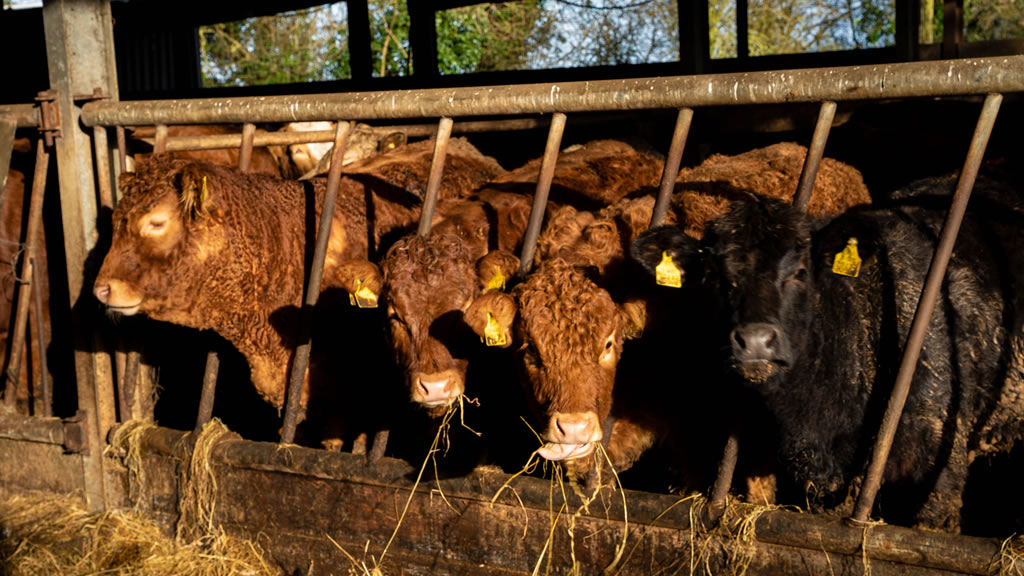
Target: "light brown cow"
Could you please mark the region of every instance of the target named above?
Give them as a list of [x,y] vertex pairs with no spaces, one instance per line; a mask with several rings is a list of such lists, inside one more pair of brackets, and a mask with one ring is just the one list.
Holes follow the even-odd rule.
[[[95,294],[111,311],[127,314],[142,313],[156,319],[200,329],[213,329],[237,348],[248,360],[254,385],[266,402],[282,407],[291,352],[288,340],[294,335],[297,316],[284,313],[301,305],[307,252],[311,252],[313,233],[326,186],[324,178],[304,184],[202,163],[156,156],[136,173],[122,175],[123,197],[114,214],[114,239],[95,284]],[[324,273],[324,289],[337,286],[335,268],[344,261],[364,258],[379,249],[386,236],[417,222],[420,201],[413,192],[426,187],[416,176],[427,173],[430,157],[418,148],[388,152],[391,172],[399,172],[408,189],[397,186],[392,179],[363,168],[358,178],[342,177]],[[498,164],[466,144],[448,152],[467,169],[442,180],[441,197],[458,196],[503,172]]]

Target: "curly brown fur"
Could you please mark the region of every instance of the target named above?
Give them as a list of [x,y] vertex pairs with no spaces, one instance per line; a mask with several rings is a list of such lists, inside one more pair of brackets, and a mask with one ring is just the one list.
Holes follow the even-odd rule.
[[[295,171],[284,159],[283,151],[279,154],[275,154],[275,150],[271,147],[253,147],[250,161],[250,172],[283,177],[291,177],[295,175]],[[174,158],[208,162],[225,166],[238,166],[240,150],[236,148],[224,149],[179,151],[171,154]],[[168,137],[223,135],[239,135],[239,127],[230,125],[217,125],[174,125],[168,126]],[[135,161],[140,164],[148,161],[152,155],[147,153],[134,154]]]
[[[673,210],[682,216],[684,232],[695,238],[700,238],[708,221],[728,211],[729,201],[742,197],[748,191],[761,196],[772,197],[792,202],[807,152],[806,147],[793,143],[779,143],[733,156],[712,155],[698,167],[680,170],[673,199]],[[856,168],[830,158],[823,158],[819,167],[808,209],[810,215],[817,218],[837,215],[856,205],[870,204],[871,199],[861,174]]]

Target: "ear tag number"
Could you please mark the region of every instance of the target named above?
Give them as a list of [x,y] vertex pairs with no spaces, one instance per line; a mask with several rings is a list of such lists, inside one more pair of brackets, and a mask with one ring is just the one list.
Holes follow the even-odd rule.
[[499,324],[495,319],[492,313],[488,312],[487,315],[487,324],[484,331],[485,338],[483,339],[487,346],[503,346],[507,343],[507,339]]
[[505,287],[505,278],[501,271],[500,266],[495,265],[495,275],[490,280],[487,286],[487,291],[504,291]]
[[842,252],[836,254],[832,268],[833,273],[856,278],[859,274],[862,261],[859,255],[857,247],[857,239],[851,237]]
[[378,297],[371,289],[363,285],[363,281],[361,279],[357,279],[357,288],[355,294],[349,294],[350,302],[351,305],[361,308],[376,308],[378,305]]
[[672,258],[667,251],[663,251],[661,262],[656,266],[656,283],[659,285],[677,288],[681,288],[682,284],[682,273],[675,264]]

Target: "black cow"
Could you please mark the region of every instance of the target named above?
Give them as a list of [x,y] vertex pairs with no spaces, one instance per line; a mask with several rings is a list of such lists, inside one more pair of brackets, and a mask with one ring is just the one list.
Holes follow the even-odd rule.
[[[956,179],[949,176],[920,181],[897,193],[888,207],[858,207],[817,229],[813,221],[789,205],[756,196],[735,203],[728,214],[710,223],[701,244],[674,228],[655,228],[636,240],[633,254],[652,274],[666,251],[716,304],[718,312],[713,331],[727,367],[759,394],[779,425],[780,486],[802,491],[795,502],[819,508],[841,502],[866,467]],[[982,176],[975,185],[975,198],[957,240],[884,474],[888,496],[884,512],[889,519],[911,519],[926,527],[957,531],[968,467],[978,455],[1006,450],[1024,433],[1024,340],[1021,327],[1024,293],[1024,216],[1014,190]],[[861,266],[856,277],[833,273],[834,260],[855,238]]]

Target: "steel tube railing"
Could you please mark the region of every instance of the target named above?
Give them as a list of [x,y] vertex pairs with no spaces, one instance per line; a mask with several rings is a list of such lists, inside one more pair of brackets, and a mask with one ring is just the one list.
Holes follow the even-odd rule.
[[81,121],[86,125],[122,125],[315,121],[330,118],[367,119],[393,119],[435,117],[460,117],[509,114],[539,114],[779,103],[835,101],[974,94],[993,92],[1024,91],[1024,55],[1002,57],[778,71],[519,85],[311,95],[119,102],[93,101],[82,106]]
[[835,114],[837,106],[835,102],[825,101],[821,105],[812,140],[807,152],[795,195],[793,205],[802,211],[806,211],[811,198],[817,173]]
[[296,349],[286,396],[286,407],[281,439],[281,443],[292,443],[298,421],[298,414],[301,403],[301,394],[310,352],[310,337],[313,308],[318,300],[326,257],[327,246],[332,228],[334,212],[340,183],[343,159],[348,137],[355,124],[338,121],[332,161],[328,176],[327,186],[320,216],[312,265],[304,299],[300,327],[299,344]]
[[195,429],[197,433],[201,431],[203,426],[212,418],[219,366],[219,356],[216,350],[212,350],[208,353],[205,366],[200,401]]
[[554,113],[552,117],[544,153],[542,160],[535,193],[520,255],[520,266],[517,274],[522,277],[529,273],[532,268],[536,246],[542,224],[562,138],[566,122],[566,115],[561,113]]
[[852,519],[858,522],[867,521],[873,506],[874,499],[880,486],[885,466],[907,397],[923,343],[953,249],[981,163],[1002,99],[1001,94],[990,94],[986,99],[975,129],[949,212],[943,226],[914,317],[889,403],[886,409],[872,456],[854,511]]
[[449,139],[451,134],[453,122],[451,118],[441,118],[438,124],[433,153],[428,179],[427,187],[419,219],[417,232],[418,236],[425,236],[429,233],[438,198],[441,180],[443,173]]
[[245,123],[243,127],[239,157],[239,170],[244,173],[249,171],[251,162],[255,131],[255,125],[252,123]]
[[650,227],[658,226],[664,223],[674,190],[686,141],[692,123],[693,113],[692,108],[681,108],[677,116],[677,120],[672,137],[668,154],[666,158],[657,199],[653,210]]
[[33,314],[35,318],[35,327],[38,345],[40,352],[38,375],[39,386],[36,388],[41,391],[42,415],[46,417],[52,417],[52,383],[49,376],[46,354],[46,335],[44,329],[42,295],[39,277],[39,270],[33,255],[32,277],[31,281],[33,288]]
[[12,105],[0,105],[0,115],[7,116],[13,119],[17,128],[27,128],[39,126],[39,114],[38,107],[33,104],[14,104]]

